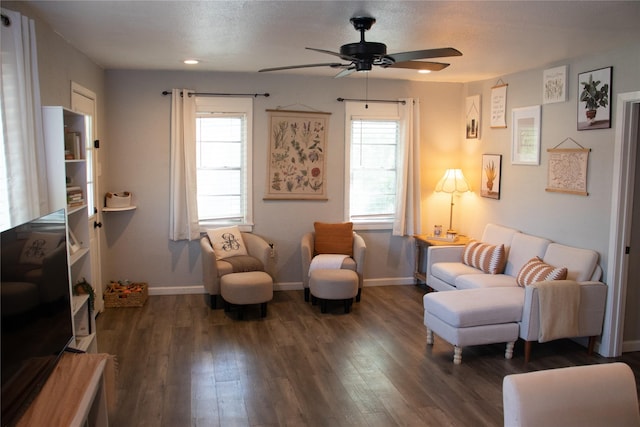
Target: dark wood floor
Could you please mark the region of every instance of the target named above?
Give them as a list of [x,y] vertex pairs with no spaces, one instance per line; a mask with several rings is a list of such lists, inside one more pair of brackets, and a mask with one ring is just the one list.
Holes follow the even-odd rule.
[[151,296],[143,308],[109,308],[97,318],[98,351],[117,355],[119,365],[117,413],[110,420],[112,426],[381,426],[502,426],[502,379],[507,374],[575,365],[605,363],[621,360],[630,364],[637,376],[640,371],[640,353],[629,353],[616,360],[587,355],[585,348],[569,340],[534,345],[531,363],[524,365],[522,342],[517,342],[514,359],[504,360],[504,345],[490,345],[465,348],[461,366],[452,364],[452,346],[437,337],[434,346],[427,346],[422,304],[423,289],[414,286],[365,287],[361,303],[355,303],[350,314],[343,314],[342,305],[329,306],[329,312],[321,315],[319,307],[304,302],[302,291],[278,291],[269,305],[267,317],[261,320],[258,307],[245,311],[244,320],[237,320],[236,313],[208,309],[203,295]]

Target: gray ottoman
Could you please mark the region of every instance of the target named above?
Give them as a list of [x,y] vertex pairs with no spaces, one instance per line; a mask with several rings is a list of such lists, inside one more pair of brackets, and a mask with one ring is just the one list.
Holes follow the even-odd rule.
[[222,276],[220,280],[221,290],[221,295],[224,301],[226,311],[228,311],[231,304],[239,306],[239,318],[242,319],[243,315],[243,306],[251,304],[261,304],[261,316],[265,317],[267,313],[267,302],[273,298],[273,282],[270,275],[261,271],[253,271],[228,274]]
[[341,269],[318,269],[312,271],[310,275],[309,287],[312,298],[312,302],[315,303],[316,299],[320,300],[321,312],[326,314],[327,308],[327,300],[342,300],[344,304],[344,312],[349,313],[354,298],[358,293],[358,277],[357,273],[351,270]]
[[519,287],[497,288],[474,289],[454,291],[433,292],[426,294],[423,298],[424,312],[424,323],[427,329],[427,344],[433,344],[433,332],[454,346],[454,364],[460,364],[462,359],[462,348],[466,346],[507,342],[505,358],[511,359],[515,342],[519,335],[519,321],[521,320],[524,301],[524,288]]

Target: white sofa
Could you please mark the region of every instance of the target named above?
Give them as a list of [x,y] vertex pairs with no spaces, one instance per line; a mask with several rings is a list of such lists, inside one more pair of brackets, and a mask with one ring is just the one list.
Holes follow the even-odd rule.
[[510,427],[561,427],[640,426],[640,420],[637,393],[634,375],[628,364],[612,363],[570,367],[507,375],[503,381],[504,427]]
[[531,343],[538,340],[540,324],[537,289],[531,286],[519,287],[516,281],[516,276],[525,263],[536,256],[552,266],[567,268],[567,280],[577,281],[580,285],[579,333],[576,337],[589,337],[589,352],[592,352],[596,337],[602,333],[607,287],[601,281],[602,271],[598,263],[598,252],[559,244],[543,238],[523,233],[515,229],[494,224],[487,224],[479,241],[495,245],[503,244],[507,257],[504,274],[488,274],[462,262],[463,246],[432,246],[428,248],[426,269],[427,285],[437,291],[461,291],[473,289],[498,288],[518,288],[522,293],[522,317],[519,322],[519,337],[525,340],[525,360],[529,359]]

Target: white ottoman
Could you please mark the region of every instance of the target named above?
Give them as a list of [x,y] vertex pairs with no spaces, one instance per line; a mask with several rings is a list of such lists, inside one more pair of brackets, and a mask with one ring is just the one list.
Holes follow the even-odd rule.
[[462,359],[462,349],[465,346],[498,343],[503,342],[507,343],[505,358],[512,358],[514,345],[519,335],[519,323],[521,319],[524,300],[524,288],[516,287],[510,288],[492,288],[437,292],[428,293],[423,297],[424,313],[424,323],[427,328],[427,344],[433,344],[433,332],[454,346],[454,364],[460,364]]
[[357,273],[351,270],[343,269],[318,269],[312,271],[310,275],[309,287],[312,298],[312,303],[315,303],[316,299],[320,299],[321,312],[326,314],[327,308],[327,300],[342,300],[344,304],[344,312],[349,313],[354,298],[358,293],[358,277]]
[[265,317],[267,313],[267,302],[273,298],[273,282],[270,275],[261,271],[252,271],[227,274],[221,277],[220,281],[221,289],[221,295],[225,304],[225,311],[229,310],[229,304],[233,304],[239,306],[239,318],[242,319],[243,315],[243,306],[251,304],[261,304],[261,316]]

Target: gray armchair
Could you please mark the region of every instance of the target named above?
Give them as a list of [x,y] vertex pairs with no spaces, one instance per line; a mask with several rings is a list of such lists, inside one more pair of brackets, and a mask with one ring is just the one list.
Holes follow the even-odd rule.
[[[363,285],[363,278],[364,264],[366,249],[366,245],[363,238],[354,232],[353,235],[353,256],[345,259],[342,264],[341,269],[348,269],[356,272],[358,276],[358,293],[355,300],[360,302]],[[309,268],[314,255],[314,242],[315,232],[310,232],[303,235],[301,242],[301,251],[302,279],[304,290],[304,297],[305,301],[309,301],[310,292],[309,285]]]
[[217,296],[220,295],[220,278],[225,275],[234,273],[252,271],[264,271],[268,273],[267,269],[271,254],[271,247],[263,238],[251,233],[242,232],[241,235],[247,249],[248,255],[243,255],[217,260],[214,250],[208,236],[203,236],[200,241],[202,256],[203,278],[203,284],[210,297],[210,302],[211,308],[216,308],[217,304]]

